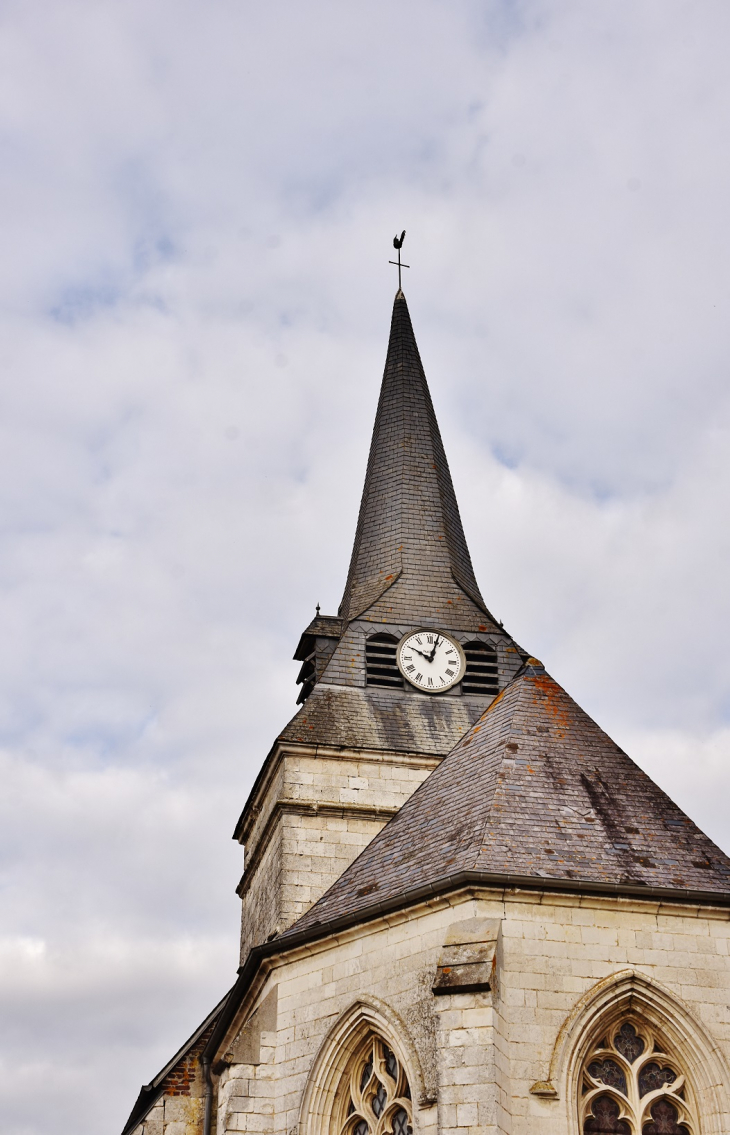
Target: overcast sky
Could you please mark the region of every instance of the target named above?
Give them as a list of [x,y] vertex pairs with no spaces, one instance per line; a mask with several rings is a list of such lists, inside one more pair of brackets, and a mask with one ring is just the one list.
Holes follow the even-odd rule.
[[230,834],[258,767],[296,706],[294,648],[317,603],[334,614],[344,585],[395,292],[391,236],[406,227],[404,283],[482,590],[495,615],[720,845],[730,852],[730,603],[728,599],[730,194],[730,7],[725,0],[339,0],[124,0],[4,0],[0,6],[1,337],[0,478],[0,719],[1,803],[0,1127],[5,1135],[117,1135],[137,1095],[235,979],[241,854]]

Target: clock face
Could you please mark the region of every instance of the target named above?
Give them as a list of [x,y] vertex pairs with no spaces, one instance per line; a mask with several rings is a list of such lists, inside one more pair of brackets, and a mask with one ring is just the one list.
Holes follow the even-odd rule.
[[465,657],[460,645],[442,632],[430,629],[412,632],[403,637],[398,645],[396,658],[400,671],[409,682],[422,691],[432,693],[449,689],[463,678],[465,669]]

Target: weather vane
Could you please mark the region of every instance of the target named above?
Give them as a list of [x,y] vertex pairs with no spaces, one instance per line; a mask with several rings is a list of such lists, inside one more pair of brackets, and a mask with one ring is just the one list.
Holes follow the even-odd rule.
[[410,266],[401,262],[401,249],[406,233],[404,229],[399,238],[396,234],[393,241],[393,245],[398,254],[398,261],[389,261],[389,263],[398,266],[399,282],[399,292],[401,289],[401,268],[409,268]]

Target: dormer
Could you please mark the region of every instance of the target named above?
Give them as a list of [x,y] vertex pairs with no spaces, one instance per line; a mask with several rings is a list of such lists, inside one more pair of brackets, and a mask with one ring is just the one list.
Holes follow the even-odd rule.
[[301,636],[293,658],[302,663],[296,682],[302,686],[297,699],[297,704],[304,703],[322,674],[341,636],[342,630],[342,619],[336,616],[323,616],[318,613]]

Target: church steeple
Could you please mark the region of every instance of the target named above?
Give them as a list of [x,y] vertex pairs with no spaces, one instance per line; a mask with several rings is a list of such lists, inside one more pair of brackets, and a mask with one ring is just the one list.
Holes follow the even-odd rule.
[[[317,614],[301,636],[294,658],[300,661],[298,711],[279,735],[240,818],[234,837],[244,843],[247,867],[238,889],[243,902],[242,959],[251,945],[289,924],[325,891],[356,853],[356,845],[364,846],[425,777],[469,730],[516,674],[527,655],[487,610],[475,578],[444,449],[404,295],[399,287],[394,302],[388,349],[350,566],[338,616]],[[447,637],[464,662],[457,681],[423,687],[421,672],[410,678],[399,662],[399,644],[433,628],[435,644]]]
[[[730,898],[730,861],[488,614],[477,587],[442,444],[403,293],[399,288],[351,564],[339,616],[316,615],[299,641],[301,708],[273,742],[234,832],[244,847],[240,968],[234,987],[140,1095],[124,1135],[174,1129],[181,1114],[191,1120],[186,1129],[285,1131],[291,1126],[292,1101],[303,1097],[302,1121],[319,1130],[385,1130],[451,1132],[455,1121],[478,1131],[690,1132],[730,1130],[722,1088],[730,1044],[718,1011],[730,998],[727,951]],[[411,651],[425,672],[446,638],[459,676],[440,689],[406,664]],[[292,1060],[292,1021],[298,1022]]]
[[[450,697],[494,696],[515,671],[523,652],[488,611],[476,580],[437,420],[403,291],[399,288],[395,296],[385,365],[348,576],[337,616],[317,616],[303,634],[294,657],[301,662],[299,704],[307,702],[308,729],[321,728],[332,738],[330,727],[337,719],[339,731],[353,717],[324,711],[327,725],[318,719],[328,691],[358,688],[363,706],[370,706],[376,690],[387,688],[409,702],[414,692],[397,667],[396,645],[408,632],[427,627],[453,635],[466,653],[465,679],[450,691]],[[451,711],[441,704],[438,715],[447,717]],[[417,712],[409,706],[406,716]]]
[[389,623],[443,617],[445,606],[466,595],[494,625],[479,591],[466,541],[446,457],[404,294],[400,289],[395,296],[387,355],[348,578],[339,611],[344,624],[367,613],[389,589],[394,593],[388,596]]

